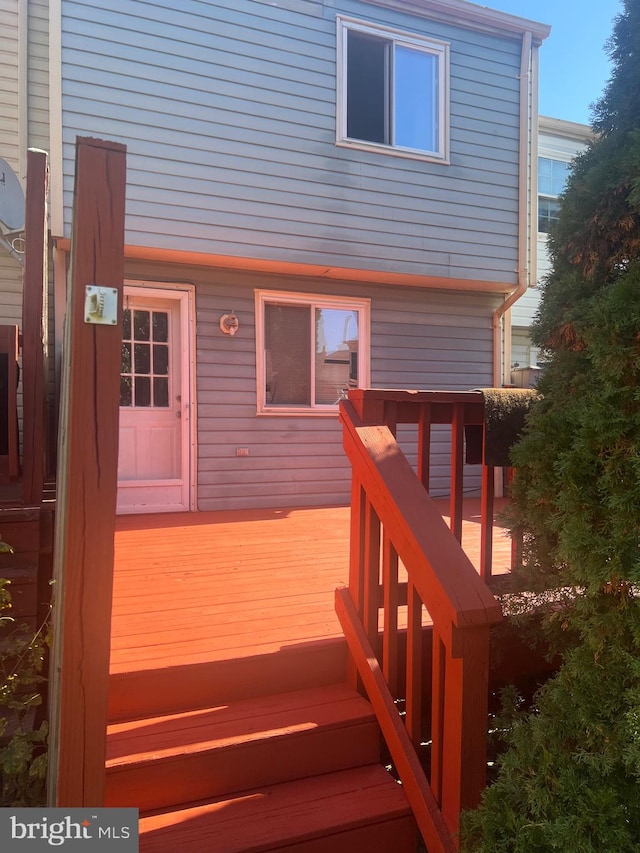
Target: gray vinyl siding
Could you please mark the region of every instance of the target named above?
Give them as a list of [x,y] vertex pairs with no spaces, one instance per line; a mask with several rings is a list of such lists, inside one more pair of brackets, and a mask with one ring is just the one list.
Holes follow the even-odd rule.
[[49,120],[49,78],[48,61],[49,29],[48,0],[28,0],[29,15],[28,38],[28,130],[29,146],[49,151],[50,147]]
[[[349,296],[371,299],[371,387],[426,389],[467,389],[491,385],[491,313],[497,305],[496,298],[484,294],[454,293],[431,290],[277,277],[194,267],[175,267],[130,261],[125,272],[129,280],[192,282],[196,285],[197,463],[198,510],[342,504],[349,501],[350,476],[337,416],[256,415],[255,289]],[[448,437],[439,431],[433,461],[432,493],[448,494]],[[221,314],[235,310],[240,326],[236,336],[223,335],[218,328]],[[468,470],[468,487],[477,486],[477,469]],[[237,447],[249,448],[249,457],[236,457]]]
[[[273,4],[249,0],[218,0],[214,3],[126,0],[62,0],[63,104],[66,221],[69,229],[75,135],[90,135],[119,140],[128,145],[127,240],[129,244],[233,256],[515,284],[517,260],[518,96],[519,40],[472,31],[354,0]],[[451,45],[451,165],[339,147],[335,144],[336,74],[336,17],[338,13],[447,40]]]

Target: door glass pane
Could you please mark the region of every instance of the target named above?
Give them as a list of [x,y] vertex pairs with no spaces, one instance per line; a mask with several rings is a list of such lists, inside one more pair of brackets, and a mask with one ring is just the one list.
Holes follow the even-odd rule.
[[149,407],[151,404],[151,381],[149,377],[145,377],[135,376],[135,407]]
[[168,316],[167,312],[153,312],[153,340],[157,342],[168,342]]
[[311,405],[311,328],[311,307],[285,304],[266,303],[264,308],[265,326],[265,403],[269,406]]
[[154,377],[153,382],[153,403],[154,407],[169,407],[169,386],[168,379],[163,377]]
[[171,397],[170,380],[169,374],[170,368],[169,328],[170,311],[154,311],[135,308],[123,310],[123,341],[121,355],[121,383],[120,406],[127,406],[168,408]]
[[122,358],[121,372],[125,374],[129,374],[132,372],[131,349],[131,342],[122,342],[121,358]]
[[358,380],[357,369],[358,339],[358,312],[354,310],[347,310],[327,308],[315,308],[315,321],[316,342],[315,351],[315,404],[326,405],[335,404],[346,395],[349,388],[357,387]]
[[133,313],[133,323],[134,339],[140,341],[146,341],[150,340],[150,311],[136,310]]
[[438,59],[436,55],[402,46],[396,46],[394,54],[394,113],[395,119],[393,144],[423,151],[438,151]]
[[154,374],[167,375],[169,371],[169,350],[168,346],[155,344],[153,347],[153,370]]
[[121,376],[120,397],[120,406],[124,406],[128,407],[132,406],[132,376]]
[[150,345],[146,344],[136,343],[134,346],[134,368],[135,374],[149,374],[151,365],[150,356]]

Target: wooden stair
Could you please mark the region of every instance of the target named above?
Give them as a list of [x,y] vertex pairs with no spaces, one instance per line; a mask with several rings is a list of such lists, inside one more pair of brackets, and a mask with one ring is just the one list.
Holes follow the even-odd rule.
[[[219,689],[212,688],[216,699],[208,707],[190,691],[184,711],[176,710],[176,692],[170,688],[172,710],[158,715],[140,714],[129,720],[120,719],[109,726],[107,744],[107,777],[105,806],[137,806],[140,811],[140,853],[253,853],[282,850],[293,853],[416,853],[416,827],[403,790],[380,763],[380,734],[370,704],[342,682],[255,696],[235,696],[226,702],[219,701]],[[216,681],[200,683],[202,695]],[[282,686],[275,679],[274,690]]]

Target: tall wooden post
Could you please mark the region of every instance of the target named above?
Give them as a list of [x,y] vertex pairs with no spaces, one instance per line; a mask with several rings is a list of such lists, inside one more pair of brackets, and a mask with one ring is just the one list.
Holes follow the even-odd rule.
[[[104,797],[106,736],[117,471],[124,241],[125,177],[125,146],[83,137],[77,141],[71,272],[66,321],[58,459],[58,495],[54,566],[55,623],[51,673],[52,682],[49,803],[63,807],[102,806]],[[116,319],[105,324],[86,323],[86,286],[108,289],[117,299]],[[102,316],[98,299],[89,306],[91,314]]]
[[45,373],[47,338],[47,288],[48,266],[47,213],[48,165],[46,152],[29,148],[27,155],[27,176],[25,218],[25,252],[23,276],[22,353],[23,423],[23,500],[26,505],[39,505],[42,501],[45,460]]

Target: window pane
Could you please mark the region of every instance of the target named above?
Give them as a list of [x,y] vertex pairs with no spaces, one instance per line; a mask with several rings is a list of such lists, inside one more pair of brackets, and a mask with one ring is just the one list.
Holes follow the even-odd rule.
[[169,407],[169,387],[167,378],[155,377],[153,380],[153,397],[154,395],[153,403],[155,407]]
[[270,303],[266,303],[264,308],[265,326],[265,403],[269,406],[311,405],[311,352],[310,307],[304,306]]
[[564,191],[569,171],[569,164],[564,161],[555,160],[550,158],[540,157],[538,161],[538,192],[543,195],[550,196],[558,196]]
[[402,46],[396,46],[394,56],[394,145],[426,151],[438,151],[438,60],[435,55]]
[[542,233],[548,233],[552,223],[557,222],[560,205],[557,199],[539,198],[538,203],[538,231]]
[[157,342],[168,342],[168,314],[165,312],[153,312],[153,340]]
[[139,374],[150,374],[150,344],[144,344],[136,343],[134,346],[134,373]]
[[134,339],[140,341],[146,341],[150,340],[150,314],[148,311],[136,310],[133,313],[133,325]]
[[149,407],[151,404],[151,389],[150,378],[146,377],[135,377],[135,406],[140,407]]
[[390,43],[386,40],[349,29],[347,33],[347,134],[349,138],[385,144],[389,144],[388,115],[389,89],[388,59]]
[[358,311],[323,308],[316,308],[315,315],[316,344],[315,349],[316,366],[315,381],[315,404],[333,404],[346,395],[349,388],[357,387]]

